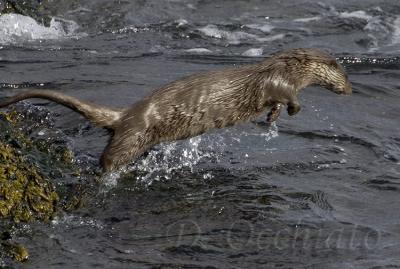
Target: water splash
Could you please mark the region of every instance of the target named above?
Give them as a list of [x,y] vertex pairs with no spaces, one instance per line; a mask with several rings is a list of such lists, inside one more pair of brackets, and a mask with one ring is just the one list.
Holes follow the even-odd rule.
[[210,24],[206,26],[198,29],[201,33],[208,37],[210,37],[216,39],[226,40],[229,44],[236,45],[240,44],[244,41],[249,40],[257,40],[258,37],[255,35],[247,33],[243,31],[232,31],[222,30],[220,29],[215,25]]
[[201,161],[214,156],[213,153],[200,149],[200,143],[206,141],[201,135],[188,140],[176,142],[159,144],[146,155],[140,158],[133,163],[103,176],[101,180],[103,183],[103,191],[106,192],[110,189],[116,186],[121,175],[133,172],[135,175],[136,180],[146,185],[150,185],[155,181],[172,179],[172,177],[175,173],[184,169],[193,172],[195,165]]
[[0,16],[0,44],[6,45],[13,44],[18,44],[22,42],[26,42],[38,40],[54,40],[73,37],[79,37],[83,34],[78,35],[76,30],[80,27],[73,21],[57,18],[52,18],[49,28],[39,24],[31,17],[18,14],[5,14]]
[[[83,227],[85,226],[101,230],[102,229],[104,228],[104,224],[99,220],[88,217],[84,217],[76,215],[70,214],[65,214],[61,216],[56,216],[51,222],[52,226],[54,227],[62,225],[67,225],[73,227]],[[55,235],[50,235],[53,236]]]
[[271,140],[271,139],[279,136],[278,129],[278,125],[277,127],[276,122],[273,122],[270,127],[268,131],[269,132],[263,132],[259,134],[261,135],[259,136],[264,137],[265,141],[267,141]]
[[[117,185],[120,177],[125,174],[134,174],[134,178],[139,182],[149,186],[155,181],[164,180],[170,180],[178,173],[185,171],[192,173],[201,171],[200,163],[214,163],[225,162],[224,157],[228,148],[231,154],[231,150],[239,147],[242,142],[242,138],[246,140],[255,136],[263,138],[266,144],[272,139],[279,136],[277,124],[273,123],[269,128],[268,131],[256,132],[243,131],[238,133],[237,131],[233,132],[232,129],[228,128],[215,133],[202,135],[186,140],[169,143],[163,143],[158,145],[146,155],[138,159],[132,164],[103,176],[101,180],[105,192]],[[208,170],[203,176],[204,179],[210,179],[214,177],[211,171]],[[249,152],[246,157],[251,153]]]
[[195,165],[204,160],[212,157],[212,153],[202,150],[200,146],[202,140],[204,140],[202,136],[197,136],[186,141],[163,144],[159,145],[159,150],[153,150],[146,156],[137,161],[129,170],[133,169],[139,173],[136,177],[139,181],[148,185],[152,183],[155,179],[157,181],[163,179],[171,179],[174,173],[183,169],[188,169],[193,172]]

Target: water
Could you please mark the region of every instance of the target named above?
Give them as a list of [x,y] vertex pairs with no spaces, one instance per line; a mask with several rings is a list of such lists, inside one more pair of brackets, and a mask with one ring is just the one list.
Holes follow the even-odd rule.
[[[352,97],[339,96],[320,88],[308,88],[301,93],[302,112],[292,118],[283,114],[272,131],[261,124],[248,123],[212,132],[189,140],[158,146],[127,169],[134,172],[107,178],[104,188],[85,207],[62,216],[50,223],[35,223],[22,226],[15,239],[27,246],[31,255],[24,267],[35,268],[107,267],[114,268],[400,268],[400,214],[398,208],[400,183],[399,94],[400,4],[391,0],[344,1],[335,0],[320,2],[308,0],[295,1],[199,1],[179,0],[159,1],[76,1],[43,2],[53,19],[51,24],[45,27],[19,15],[1,15],[0,20],[0,97],[11,95],[30,87],[50,88],[101,104],[117,107],[127,106],[144,97],[157,87],[182,76],[203,71],[256,62],[279,50],[297,47],[319,47],[332,53],[345,65],[354,89]],[[76,113],[49,102],[34,100],[35,104],[50,110],[55,129],[61,131],[79,159],[94,167],[107,139],[107,133],[90,125]],[[0,262],[18,268],[22,266],[7,260]]]

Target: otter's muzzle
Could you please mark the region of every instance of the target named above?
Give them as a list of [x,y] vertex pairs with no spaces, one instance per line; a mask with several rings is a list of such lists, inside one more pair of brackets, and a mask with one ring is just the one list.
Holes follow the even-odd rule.
[[351,95],[352,93],[352,88],[350,83],[348,82],[347,82],[345,87],[342,93],[343,94],[347,95]]
[[345,86],[345,87],[336,88],[332,89],[336,94],[351,95],[352,93],[352,88],[350,83],[348,81]]

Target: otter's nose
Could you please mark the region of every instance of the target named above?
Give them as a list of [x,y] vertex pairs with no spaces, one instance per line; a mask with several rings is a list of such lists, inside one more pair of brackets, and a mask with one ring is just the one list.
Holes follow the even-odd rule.
[[352,88],[350,82],[347,82],[345,87],[343,91],[343,94],[348,95],[352,94]]

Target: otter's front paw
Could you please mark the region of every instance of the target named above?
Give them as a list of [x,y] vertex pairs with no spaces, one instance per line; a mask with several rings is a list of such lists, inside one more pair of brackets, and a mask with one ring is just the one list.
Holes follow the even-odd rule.
[[274,105],[273,105],[270,111],[267,116],[267,122],[266,120],[267,125],[271,125],[273,122],[277,120],[280,114],[282,107],[283,109],[283,104],[279,103],[278,103]]
[[296,104],[289,104],[287,108],[287,111],[290,116],[292,116],[298,113],[301,109],[300,105]]

